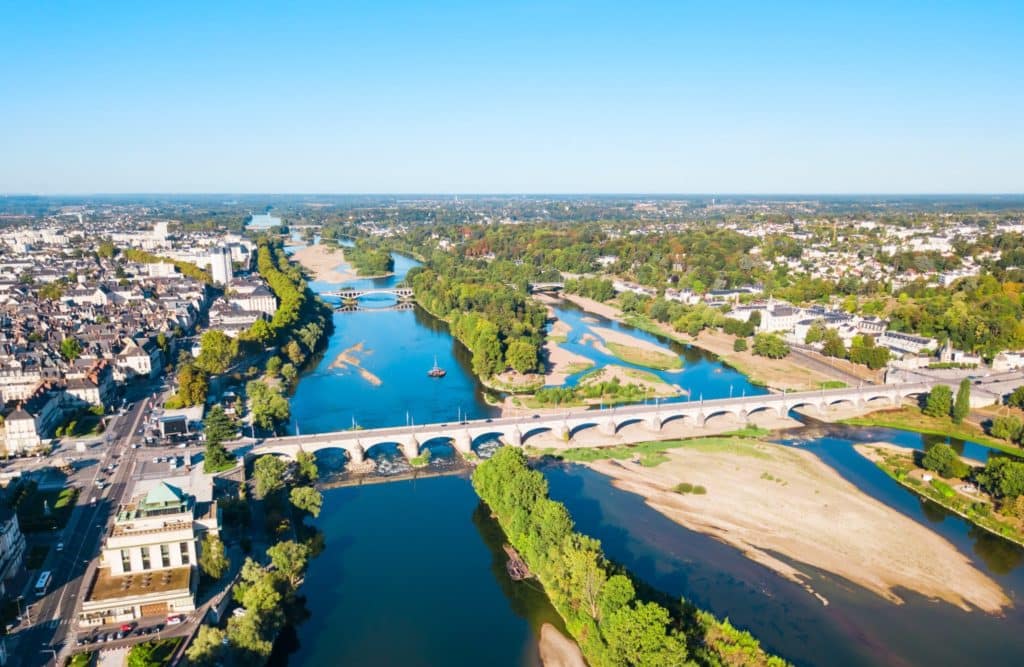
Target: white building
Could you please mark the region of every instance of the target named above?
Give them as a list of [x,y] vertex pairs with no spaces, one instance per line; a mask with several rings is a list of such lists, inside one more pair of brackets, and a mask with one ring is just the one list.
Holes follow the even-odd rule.
[[137,495],[128,503],[119,507],[115,521],[103,543],[99,564],[88,586],[79,619],[80,625],[91,626],[128,621],[148,616],[157,617],[194,611],[197,583],[197,541],[207,532],[216,534],[219,529],[216,502],[199,503],[180,489],[166,482],[159,482],[143,494]]
[[230,250],[224,246],[218,246],[211,251],[210,260],[212,276],[214,283],[224,286],[229,285],[233,276],[233,270]]

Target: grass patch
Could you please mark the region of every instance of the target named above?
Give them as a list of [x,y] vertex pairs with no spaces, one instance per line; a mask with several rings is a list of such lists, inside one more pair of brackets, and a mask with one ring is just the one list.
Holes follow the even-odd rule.
[[723,434],[724,437],[758,438],[771,435],[774,432],[770,429],[754,425],[750,425],[741,429]]
[[935,418],[924,415],[917,407],[905,407],[900,409],[881,411],[860,417],[842,420],[842,423],[859,426],[875,426],[916,432],[924,434],[946,436],[970,441],[1019,456],[1024,456],[1024,449],[987,435],[981,428],[969,423],[953,424],[950,418]]
[[642,466],[653,467],[668,460],[668,456],[663,452],[682,447],[692,448],[702,452],[717,453],[725,453],[762,459],[770,458],[768,452],[757,450],[756,441],[726,437],[708,437],[706,438],[682,439],[646,442],[633,445],[622,445],[603,447],[581,448],[573,448],[561,451],[549,450],[533,450],[536,455],[551,455],[571,462],[584,463],[607,459],[622,460],[637,457]]
[[596,364],[592,360],[587,362],[575,362],[567,365],[564,372],[568,375],[573,375],[587,370]]
[[162,640],[152,640],[135,645],[130,650],[127,657],[127,664],[168,665],[175,650],[182,640],[181,636]]
[[431,452],[429,449],[425,449],[420,455],[409,460],[410,465],[415,468],[421,468],[425,467],[429,464],[431,457]]
[[80,652],[72,656],[67,663],[68,667],[88,667],[92,664],[93,652]]
[[705,487],[701,485],[696,485],[689,483],[681,483],[673,487],[673,491],[682,495],[688,494],[703,495],[707,493],[707,491]]
[[[78,488],[68,487],[63,489],[43,492],[39,491],[34,482],[29,482],[15,493],[11,505],[16,511],[21,529],[25,533],[51,531],[63,528],[67,522],[78,495]],[[49,508],[48,514],[44,509],[44,505]]]
[[25,560],[25,565],[26,569],[33,570],[39,569],[42,567],[49,552],[49,545],[32,545],[29,550]]
[[548,335],[546,338],[547,341],[558,344],[565,343],[568,341],[568,337],[565,335]]
[[848,384],[842,381],[834,380],[829,380],[817,383],[820,389],[838,389],[847,388]]
[[663,380],[653,373],[638,369],[628,368],[624,368],[623,373],[628,377],[652,384],[659,384],[663,383]]
[[930,481],[930,485],[940,493],[944,497],[948,499],[954,498],[956,494],[955,490],[950,485],[943,481],[936,478],[934,478]]
[[640,349],[617,343],[605,342],[606,347],[619,359],[632,364],[660,370],[673,370],[682,368],[682,361],[679,356],[668,353],[656,352],[644,349]]

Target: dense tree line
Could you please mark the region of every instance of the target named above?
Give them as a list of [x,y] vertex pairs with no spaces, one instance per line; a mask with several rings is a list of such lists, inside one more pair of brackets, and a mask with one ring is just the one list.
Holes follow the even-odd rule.
[[442,271],[429,266],[418,267],[409,272],[407,279],[414,289],[417,301],[428,311],[449,322],[453,334],[472,352],[474,372],[485,379],[510,367],[520,372],[540,370],[539,349],[543,342],[543,332],[546,316],[544,308],[521,290],[493,279],[484,271],[467,266],[457,267],[449,265]]
[[491,509],[508,538],[543,585],[590,664],[596,667],[636,665],[674,667],[689,665],[785,665],[784,660],[766,655],[750,634],[740,631],[705,614],[675,615],[661,605],[638,598],[634,581],[607,561],[598,541],[575,531],[572,520],[563,504],[549,499],[545,477],[528,467],[524,454],[516,448],[501,448],[493,457],[476,468],[472,480],[476,492]]
[[389,274],[394,271],[394,260],[388,249],[376,245],[365,239],[359,239],[353,246],[344,248],[345,260],[355,269],[359,275],[369,276]]

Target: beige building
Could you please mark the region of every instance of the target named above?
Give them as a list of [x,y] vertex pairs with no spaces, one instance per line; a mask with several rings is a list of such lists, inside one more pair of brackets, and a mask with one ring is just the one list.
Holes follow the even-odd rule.
[[160,482],[120,507],[115,521],[102,546],[99,564],[88,587],[79,617],[80,625],[91,626],[123,622],[147,616],[157,617],[194,611],[198,574],[198,542],[206,532],[218,533],[219,527],[216,502],[199,503],[180,489],[166,482]]

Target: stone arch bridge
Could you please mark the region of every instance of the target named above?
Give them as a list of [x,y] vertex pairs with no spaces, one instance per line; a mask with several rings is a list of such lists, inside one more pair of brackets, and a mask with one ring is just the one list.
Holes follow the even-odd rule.
[[392,296],[401,301],[414,299],[414,292],[412,288],[408,287],[397,287],[395,288],[370,288],[362,289],[348,288],[339,290],[323,292],[322,295],[338,297],[344,301],[352,301],[360,299],[367,296],[376,295],[387,295]]
[[606,435],[617,435],[625,426],[640,423],[645,428],[632,431],[640,441],[656,439],[665,424],[678,420],[702,429],[708,420],[725,414],[746,422],[761,411],[781,418],[797,407],[822,414],[833,406],[848,406],[863,410],[898,407],[905,398],[927,394],[938,381],[928,381],[909,384],[880,385],[784,394],[770,394],[737,398],[620,407],[613,410],[572,410],[559,415],[472,420],[459,423],[432,424],[334,432],[311,435],[276,437],[257,441],[249,453],[253,455],[274,454],[292,458],[301,450],[312,453],[326,449],[342,449],[355,462],[364,462],[367,450],[378,445],[396,444],[407,458],[417,457],[432,441],[450,442],[459,453],[468,454],[483,437],[498,437],[505,445],[522,446],[539,433],[553,432],[572,446],[588,446],[585,435],[590,428]]

